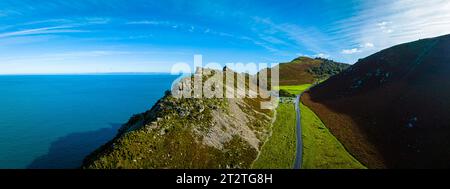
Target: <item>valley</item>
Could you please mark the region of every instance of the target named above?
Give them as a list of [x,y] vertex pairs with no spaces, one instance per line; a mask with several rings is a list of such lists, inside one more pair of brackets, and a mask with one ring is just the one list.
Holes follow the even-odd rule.
[[[448,48],[450,44],[450,35],[440,37],[422,40],[392,47],[370,56],[351,66],[321,58],[299,57],[290,62],[279,64],[280,78],[280,85],[272,87],[280,92],[277,109],[273,111],[260,109],[259,104],[265,99],[255,98],[231,99],[176,99],[168,92],[151,110],[133,117],[121,129],[117,137],[89,156],[82,168],[244,168],[267,169],[344,169],[445,167],[450,153],[445,146],[450,144],[447,124],[450,120],[446,113],[450,110],[448,100],[450,84],[447,78],[450,72]],[[237,86],[224,84],[224,89],[228,90]],[[301,97],[297,107],[295,97]],[[224,68],[224,71],[240,74]]]
[[[277,89],[286,91],[295,97],[281,97],[284,98],[291,98],[291,101],[282,100],[277,111],[277,120],[272,127],[272,135],[267,142],[253,167],[256,168],[273,168],[277,169],[288,168],[294,168],[294,160],[297,154],[293,149],[302,150],[300,161],[298,167],[306,169],[360,169],[365,167],[355,159],[352,155],[347,152],[345,148],[328,130],[323,123],[314,112],[302,103],[299,103],[300,108],[301,134],[302,135],[300,144],[302,149],[298,149],[296,138],[296,109],[295,96],[302,94],[314,85],[312,84],[299,81],[291,85],[280,85]],[[299,66],[303,69],[302,73],[311,68],[306,68],[304,64],[309,65],[312,60],[305,57],[301,57],[292,62],[281,65],[281,70],[286,67],[294,68]],[[281,81],[283,82],[288,73],[281,71]],[[309,81],[321,82],[319,81],[327,78],[316,78]],[[316,70],[323,72],[323,70],[317,69]]]

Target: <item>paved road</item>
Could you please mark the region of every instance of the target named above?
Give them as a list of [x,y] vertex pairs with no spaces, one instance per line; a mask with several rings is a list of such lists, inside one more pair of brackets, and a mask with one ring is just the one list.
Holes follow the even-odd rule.
[[300,104],[300,100],[301,94],[297,96],[295,104],[296,110],[296,132],[297,138],[296,153],[296,157],[294,167],[294,169],[301,169],[302,161],[302,157],[303,147],[302,138],[301,119]]

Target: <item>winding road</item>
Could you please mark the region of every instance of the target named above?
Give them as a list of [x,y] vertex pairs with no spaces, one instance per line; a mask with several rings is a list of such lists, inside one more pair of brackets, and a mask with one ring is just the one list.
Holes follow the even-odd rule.
[[302,94],[298,95],[295,102],[296,112],[296,133],[297,137],[296,152],[296,157],[294,165],[294,169],[301,169],[302,161],[303,146],[302,139],[301,119],[300,103],[300,99],[301,95]]

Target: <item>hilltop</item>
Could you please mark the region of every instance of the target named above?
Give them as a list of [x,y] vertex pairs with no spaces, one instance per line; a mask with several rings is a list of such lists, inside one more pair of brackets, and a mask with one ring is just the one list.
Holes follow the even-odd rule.
[[[249,168],[261,149],[262,145],[270,134],[270,126],[274,115],[273,111],[261,109],[259,104],[264,100],[259,98],[176,98],[169,90],[149,111],[133,116],[120,130],[117,136],[85,159],[83,167],[88,169],[123,168],[127,169],[132,168]],[[215,80],[214,74],[223,74],[225,71],[239,79],[238,74],[229,69],[219,70],[200,69],[204,74],[193,74],[190,78],[198,77],[205,81]],[[212,85],[217,89],[231,90],[236,89],[235,93],[246,93],[232,85],[225,85],[223,81],[217,80],[218,85]],[[187,77],[178,82],[175,87],[187,86],[191,84]]]
[[323,80],[344,70],[351,65],[335,62],[331,60],[320,58],[298,57],[290,62],[284,63],[279,64],[280,81],[280,85],[294,85],[311,84]]
[[450,143],[450,79],[450,35],[421,40],[392,47],[360,60],[350,68],[313,88],[302,97],[303,102],[318,114],[320,118],[332,132],[356,158],[370,168],[441,168],[450,167],[450,151],[448,147]]

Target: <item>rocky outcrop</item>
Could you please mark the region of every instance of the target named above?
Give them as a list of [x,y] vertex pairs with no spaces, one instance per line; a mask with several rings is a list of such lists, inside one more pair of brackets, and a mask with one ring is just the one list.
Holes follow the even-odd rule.
[[[263,110],[259,106],[263,99],[257,98],[220,98],[216,97],[202,98],[175,98],[176,94],[167,91],[165,96],[161,99],[147,112],[133,116],[120,130],[116,137],[86,158],[83,168],[249,168],[259,152],[262,145],[269,135],[270,125],[273,114],[271,110]],[[236,78],[245,78],[229,69],[223,70],[199,69],[195,74],[179,81],[175,86],[180,88],[189,86],[193,87],[194,79],[199,77],[204,84],[199,87],[209,86],[216,89],[223,89],[224,93],[232,91],[245,94],[246,92],[257,93],[248,89],[249,83],[245,83],[246,89],[238,89],[234,83],[227,85],[226,77],[231,75]],[[220,73],[224,77],[217,77]]]

